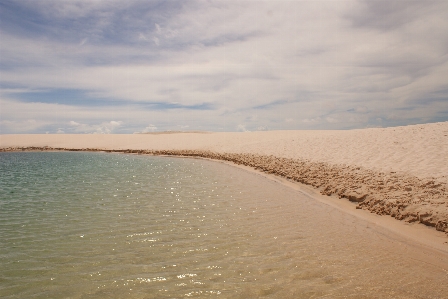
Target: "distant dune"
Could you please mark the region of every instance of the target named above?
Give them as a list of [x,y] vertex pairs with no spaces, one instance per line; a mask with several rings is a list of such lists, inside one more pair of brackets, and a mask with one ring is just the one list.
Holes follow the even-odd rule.
[[206,133],[210,133],[212,132],[204,131],[159,131],[155,132],[138,132],[134,134],[150,134],[154,135],[169,134],[189,133],[200,133],[198,134]]

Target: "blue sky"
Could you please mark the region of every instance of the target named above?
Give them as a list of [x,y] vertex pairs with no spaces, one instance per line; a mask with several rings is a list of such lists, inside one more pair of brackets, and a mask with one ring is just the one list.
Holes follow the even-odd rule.
[[241,131],[296,129],[348,129],[395,126],[448,120],[448,1],[374,0],[318,1],[116,1],[0,0],[0,133],[129,133],[174,130]]

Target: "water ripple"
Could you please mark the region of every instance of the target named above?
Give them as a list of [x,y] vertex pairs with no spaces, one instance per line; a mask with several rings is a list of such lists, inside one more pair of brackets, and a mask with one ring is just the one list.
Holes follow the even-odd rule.
[[448,293],[447,276],[441,265],[428,262],[425,254],[406,243],[392,240],[370,228],[370,224],[321,204],[300,193],[250,173],[210,161],[98,153],[0,153],[0,265],[0,298],[160,298],[209,297],[232,298],[317,298],[321,297],[418,298],[441,298]]

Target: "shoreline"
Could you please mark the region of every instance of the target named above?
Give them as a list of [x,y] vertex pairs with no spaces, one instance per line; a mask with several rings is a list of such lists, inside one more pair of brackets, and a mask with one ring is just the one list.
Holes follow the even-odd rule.
[[234,167],[256,174],[304,194],[320,203],[330,206],[343,212],[374,224],[375,229],[380,230],[385,235],[397,241],[408,244],[406,240],[412,240],[412,246],[421,246],[426,249],[436,250],[448,255],[448,241],[444,233],[436,230],[432,227],[419,223],[411,223],[403,221],[398,221],[392,217],[386,217],[389,215],[381,215],[373,213],[368,210],[356,208],[356,203],[347,200],[333,195],[331,196],[324,195],[317,189],[299,182],[288,179],[284,177],[266,173],[251,167],[223,160],[217,160],[206,158],[191,156],[165,156],[170,157],[200,159],[220,163]]
[[[223,160],[216,160],[207,158],[192,156],[170,156],[166,155],[160,157],[168,157],[198,159],[209,161],[216,163],[220,163],[246,171],[270,180],[301,193],[322,204],[326,205],[371,224],[373,229],[389,239],[393,242],[397,242],[406,247],[418,248],[426,252],[430,251],[448,256],[448,244],[447,235],[442,232],[436,230],[432,227],[419,223],[411,223],[403,221],[399,221],[386,215],[379,215],[363,209],[356,209],[356,203],[352,202],[333,196],[322,195],[317,188],[276,175],[266,173],[251,167]],[[434,259],[433,262],[438,263]]]
[[267,175],[303,184],[311,188],[316,195],[322,196],[332,201],[340,201],[350,205],[350,209],[359,214],[367,211],[376,215],[389,215],[388,219],[410,225],[421,223],[447,238],[448,230],[448,122],[443,122],[399,127],[361,129],[355,130],[234,132],[175,132],[155,134],[133,134],[111,135],[60,134],[0,135],[0,151],[51,151],[55,150],[76,151],[94,151],[206,158],[252,168]]
[[[148,150],[83,148],[85,149],[57,148],[47,147],[34,147],[0,148],[1,152],[46,151],[79,151],[136,154],[190,158],[200,158],[224,163],[263,174],[267,177],[283,180],[282,184],[299,184],[308,188],[308,193],[313,193],[312,197],[318,197],[327,204],[336,204],[337,208],[348,211],[349,206],[358,210],[368,211],[370,214],[382,216],[388,215],[393,222],[388,221],[388,227],[397,221],[393,219],[402,220],[406,223],[420,223],[448,235],[448,216],[446,212],[444,199],[448,198],[448,187],[444,182],[440,182],[430,179],[422,179],[410,176],[399,175],[394,172],[388,173],[381,173],[355,166],[341,166],[303,160],[249,154],[223,153],[189,150]],[[432,236],[432,244],[440,243],[436,235]],[[395,227],[395,231],[403,232],[402,228]],[[412,236],[412,232],[407,231],[405,235]],[[339,198],[339,204],[334,202]],[[427,234],[433,230],[423,232]],[[361,213],[350,213],[354,215]],[[418,241],[418,237],[413,239]],[[420,238],[424,235],[420,234]]]
[[358,166],[378,172],[396,172],[400,174],[426,178],[431,177],[438,181],[448,183],[448,122],[417,125],[412,125],[401,127],[375,128],[352,130],[297,130],[245,132],[224,132],[194,133],[188,132],[165,134],[40,134],[0,135],[0,148],[17,147],[36,147],[41,148],[47,146],[58,148],[85,149],[89,148],[123,150],[129,149],[136,150],[197,150],[224,153],[240,153],[253,154],[328,163],[334,165],[341,165]]

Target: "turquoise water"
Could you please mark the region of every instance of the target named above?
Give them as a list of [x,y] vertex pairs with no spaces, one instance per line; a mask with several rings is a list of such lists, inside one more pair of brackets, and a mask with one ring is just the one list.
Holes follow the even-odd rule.
[[448,293],[448,279],[445,256],[436,257],[406,242],[394,240],[380,231],[372,229],[372,225],[320,203],[301,193],[255,174],[219,163],[202,160],[101,153],[40,152],[0,153],[0,298],[188,298],[192,297],[247,298],[445,298]]

